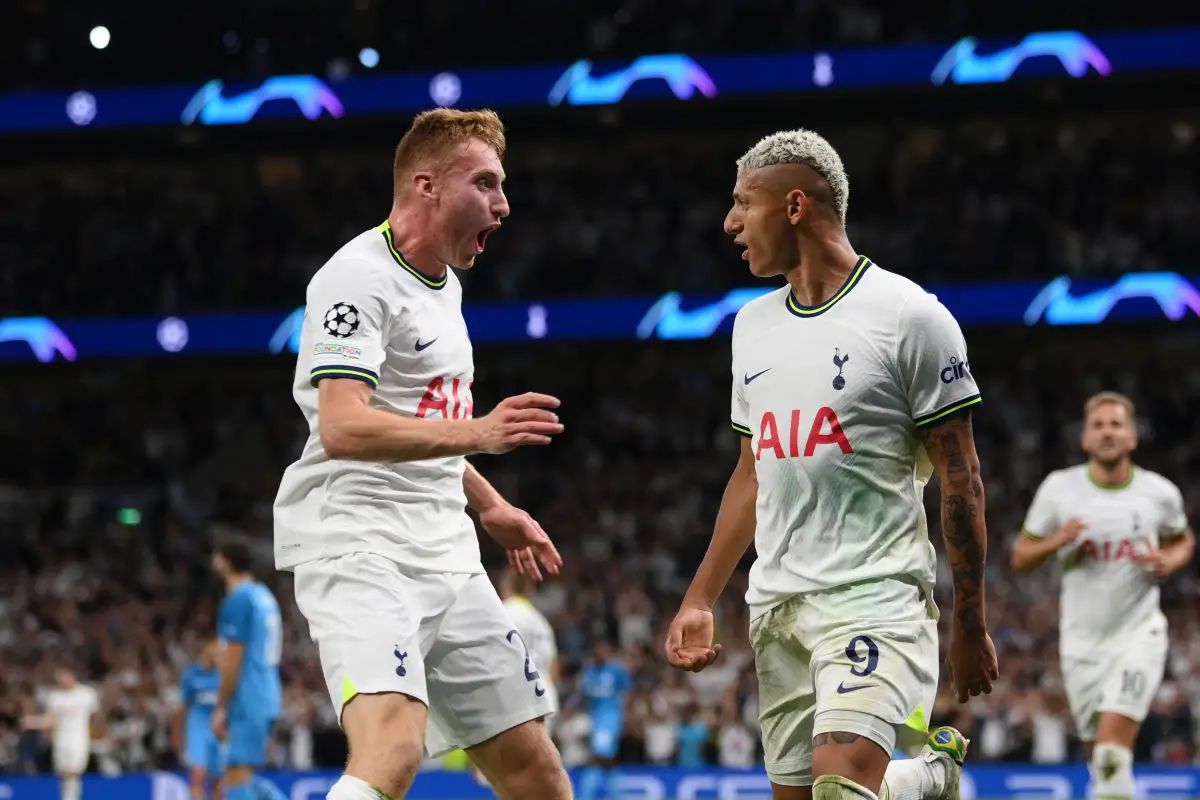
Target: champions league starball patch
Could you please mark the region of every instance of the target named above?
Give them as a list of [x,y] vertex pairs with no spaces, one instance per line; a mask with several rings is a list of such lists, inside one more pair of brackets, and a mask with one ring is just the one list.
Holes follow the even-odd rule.
[[333,305],[324,315],[323,328],[326,333],[337,338],[347,338],[351,336],[358,330],[360,323],[360,313],[354,305],[344,302],[340,302]]

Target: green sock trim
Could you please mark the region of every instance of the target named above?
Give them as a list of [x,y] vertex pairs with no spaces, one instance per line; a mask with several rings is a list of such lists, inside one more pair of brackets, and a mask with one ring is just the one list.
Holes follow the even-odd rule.
[[380,789],[372,785],[370,787],[373,792],[378,796],[379,800],[400,800],[396,798]]
[[835,799],[842,800],[847,797],[854,797],[867,799],[878,797],[858,783],[842,776],[834,775],[825,775],[816,779],[813,785],[813,800]]

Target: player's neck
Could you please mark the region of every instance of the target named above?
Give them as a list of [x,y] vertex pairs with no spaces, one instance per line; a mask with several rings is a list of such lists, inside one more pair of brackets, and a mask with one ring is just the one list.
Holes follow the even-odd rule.
[[1105,465],[1095,460],[1090,460],[1088,466],[1089,474],[1093,482],[1103,487],[1112,488],[1122,487],[1129,481],[1132,475],[1132,463],[1130,459],[1125,459],[1112,465]]
[[396,204],[389,214],[388,221],[391,228],[393,245],[395,249],[409,265],[428,277],[435,279],[440,279],[445,276],[448,268],[447,262],[436,254],[436,243],[434,233],[424,221],[421,212]]
[[828,239],[802,240],[800,244],[800,262],[785,274],[791,288],[791,292],[799,304],[812,307],[819,306],[831,299],[845,283],[853,271],[858,261],[858,255],[842,231]]
[[231,574],[225,580],[227,592],[232,592],[241,586],[254,580],[251,575],[243,574]]

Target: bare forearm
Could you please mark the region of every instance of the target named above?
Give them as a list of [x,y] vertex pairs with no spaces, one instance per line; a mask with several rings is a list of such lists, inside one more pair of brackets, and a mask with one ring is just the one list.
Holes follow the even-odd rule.
[[321,434],[324,447],[331,458],[364,461],[399,462],[464,455],[477,452],[479,438],[474,420],[424,420],[405,417],[378,409],[364,406],[349,413],[340,414],[322,427]]
[[225,652],[221,660],[219,669],[220,681],[218,707],[227,709],[239,683],[243,654],[240,646],[226,645]]
[[1160,548],[1168,559],[1169,568],[1172,573],[1184,568],[1190,563],[1194,555],[1195,539],[1193,532],[1189,529],[1185,534],[1174,539],[1169,540]]
[[1057,537],[1035,538],[1023,532],[1012,549],[1011,564],[1016,571],[1030,571],[1036,569],[1055,555],[1062,546]]
[[942,497],[941,518],[944,540],[953,578],[954,618],[957,627],[967,633],[982,633],[986,632],[984,578],[987,545],[984,490],[969,417],[949,421],[927,434],[926,445],[937,464]]
[[468,462],[464,475],[463,485],[467,500],[468,507],[479,513],[505,501],[501,494]]
[[986,630],[985,613],[984,573],[986,560],[987,538],[984,517],[984,498],[982,482],[976,474],[972,486],[965,492],[943,493],[942,522],[944,539],[953,579],[955,621],[965,632],[980,633]]
[[29,715],[23,718],[22,723],[25,728],[31,730],[49,730],[55,727],[56,720],[52,713],[40,714]]
[[757,484],[752,471],[748,474],[739,466],[727,485],[717,517],[711,542],[683,601],[683,605],[711,609],[730,579],[738,563],[754,541],[756,520],[755,511]]

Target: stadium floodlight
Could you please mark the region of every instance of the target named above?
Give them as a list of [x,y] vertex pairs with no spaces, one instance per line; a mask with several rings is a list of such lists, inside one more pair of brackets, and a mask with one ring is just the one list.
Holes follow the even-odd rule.
[[104,26],[97,26],[92,28],[89,34],[89,40],[92,46],[98,50],[103,50],[110,44],[111,38],[111,34],[108,28]]
[[373,48],[368,47],[360,50],[358,57],[361,64],[365,67],[369,69],[375,68],[380,63],[380,56],[377,50]]

